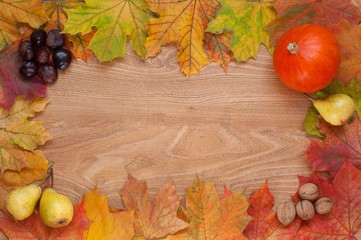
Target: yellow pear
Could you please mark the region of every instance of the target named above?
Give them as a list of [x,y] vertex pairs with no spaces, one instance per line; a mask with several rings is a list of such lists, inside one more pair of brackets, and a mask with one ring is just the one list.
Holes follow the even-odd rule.
[[5,207],[8,212],[17,220],[22,220],[30,216],[33,212],[36,206],[41,195],[41,189],[39,186],[32,184],[26,185],[28,186],[18,188],[9,192],[6,197]]
[[46,188],[41,196],[39,208],[40,216],[44,224],[50,227],[54,227],[55,228],[67,226],[72,220],[74,211],[73,206],[70,200],[67,196],[58,193],[52,188]]
[[345,94],[334,94],[325,98],[319,99],[312,99],[313,104],[325,121],[333,125],[339,126],[347,122],[350,117],[354,114],[355,110],[355,105],[353,99],[349,96]]

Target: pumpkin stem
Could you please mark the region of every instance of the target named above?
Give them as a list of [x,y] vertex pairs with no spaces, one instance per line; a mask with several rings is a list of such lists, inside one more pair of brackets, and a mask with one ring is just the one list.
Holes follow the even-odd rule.
[[289,43],[287,47],[287,50],[292,54],[297,54],[299,50],[299,47],[297,43],[295,42],[291,42],[293,43]]

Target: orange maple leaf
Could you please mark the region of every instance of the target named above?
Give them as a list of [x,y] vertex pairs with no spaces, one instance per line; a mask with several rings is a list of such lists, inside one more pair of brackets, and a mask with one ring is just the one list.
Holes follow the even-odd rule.
[[131,209],[135,211],[135,220],[134,227],[137,239],[156,239],[164,237],[169,234],[174,233],[185,228],[189,225],[177,217],[177,212],[180,202],[180,198],[176,193],[174,185],[170,183],[164,185],[159,191],[153,202],[150,201],[146,182],[142,182],[129,175],[126,183],[120,194],[125,207],[130,210]]
[[20,221],[16,221],[5,213],[0,221],[0,228],[5,234],[9,239],[23,239],[46,240],[83,240],[84,234],[88,227],[90,223],[86,216],[84,203],[82,202],[74,206],[74,214],[73,219],[71,223],[65,227],[59,228],[51,228],[44,225],[37,211],[36,211],[28,218],[24,220]]
[[149,35],[145,44],[147,51],[147,57],[152,57],[158,54],[161,50],[162,46],[171,43],[176,43],[178,48],[178,58],[183,72],[188,76],[198,72],[202,67],[208,63],[208,59],[203,47],[204,33],[208,23],[218,8],[219,6],[219,2],[215,0],[210,0],[206,1],[202,0],[198,1],[194,0],[179,1],[167,0],[147,0],[150,10],[160,15],[160,18],[153,18],[148,21],[146,25]]
[[205,45],[208,55],[209,58],[212,62],[216,62],[220,64],[224,69],[226,72],[229,63],[232,59],[233,58],[233,54],[231,50],[230,51],[229,46],[231,42],[231,38],[232,34],[229,32],[225,32],[221,34],[216,34],[207,32],[206,34],[205,32]]
[[247,213],[248,203],[244,195],[240,192],[232,193],[227,190],[222,199],[219,199],[213,183],[205,183],[198,178],[190,189],[187,192],[186,202],[187,216],[190,225],[186,229],[166,238],[170,240],[187,239],[205,240],[203,239],[221,240],[244,239],[242,233],[250,220],[250,218]]
[[86,210],[86,214],[92,223],[89,228],[86,238],[87,240],[112,239],[116,239],[129,240],[133,238],[134,232],[133,228],[134,216],[134,211],[119,211],[114,209],[110,211],[108,204],[108,198],[100,193],[96,188],[85,194],[84,202]]

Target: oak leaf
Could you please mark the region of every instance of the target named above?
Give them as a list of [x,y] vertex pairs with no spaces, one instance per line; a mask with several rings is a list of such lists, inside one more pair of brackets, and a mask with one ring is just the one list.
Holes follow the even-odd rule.
[[2,0],[0,3],[0,49],[12,44],[15,40],[20,38],[21,36],[17,25],[20,23],[26,23],[35,28],[39,27],[47,21],[47,17],[41,6],[42,0],[21,0],[23,1],[15,0]]
[[90,223],[86,216],[85,208],[83,202],[82,202],[74,206],[74,215],[72,220],[70,224],[64,227],[60,228],[53,228],[45,226],[42,221],[37,211],[36,211],[28,218],[24,220],[20,221],[16,221],[11,217],[4,213],[2,218],[0,221],[0,228],[9,239],[49,240],[83,240],[85,231],[87,230]]
[[317,239],[321,240],[326,239],[356,239],[356,233],[361,229],[361,195],[359,194],[361,191],[361,172],[353,166],[351,162],[345,161],[331,184],[327,181],[321,178],[318,174],[314,174],[310,177],[299,177],[300,186],[308,182],[312,182],[318,186],[320,197],[327,197],[331,199],[333,206],[331,212],[325,215],[316,214],[310,221],[303,221],[297,234],[297,239]]
[[238,63],[240,61],[245,61],[251,57],[255,58],[257,56],[260,44],[264,44],[268,48],[270,48],[268,33],[265,31],[265,27],[269,24],[276,18],[276,14],[272,6],[272,0],[251,1],[245,0],[221,0],[221,6],[222,6],[215,19],[214,19],[208,24],[207,31],[214,33],[221,33],[225,31],[229,31],[232,32],[232,39],[229,47]]
[[22,61],[17,50],[19,42],[17,42],[0,51],[0,105],[7,109],[11,107],[15,100],[16,96],[22,96],[29,100],[33,99],[34,97],[38,96],[42,97],[46,95],[46,86],[40,78],[36,76],[31,79],[25,80],[20,76],[19,72],[19,68]]
[[341,50],[341,64],[336,77],[339,80],[345,83],[348,83],[356,78],[361,83],[361,41],[354,41],[361,38],[361,25],[356,25],[345,20],[336,25],[331,27],[331,29],[334,33],[339,43]]
[[358,8],[348,0],[322,0],[324,1],[316,0],[275,0],[273,5],[277,13],[278,18],[267,27],[271,37],[271,43],[274,47],[277,44],[278,40],[286,31],[302,24],[311,23],[321,25],[325,27],[329,27],[339,22],[344,19],[348,20],[354,24],[358,24],[361,18],[361,14]]
[[[57,29],[64,30],[64,25],[67,19],[66,9],[73,9],[85,4],[85,2],[77,0],[56,0],[58,1],[53,0],[48,2],[43,3],[42,6],[49,18],[49,20],[44,28],[47,32],[52,29]],[[94,31],[91,31],[90,33],[83,35],[79,33],[74,35],[66,34],[66,45],[71,51],[75,57],[87,61],[93,53],[88,47],[91,40],[94,35]]]
[[7,170],[12,170],[19,171],[25,167],[30,167],[25,154],[25,151],[32,151],[52,138],[44,127],[41,121],[30,121],[27,119],[32,117],[37,113],[43,111],[48,101],[44,99],[37,98],[30,102],[22,98],[17,98],[17,100],[9,111],[0,108],[0,155],[2,160],[0,165],[1,173],[3,173]]
[[219,4],[217,0],[198,1],[196,0],[175,0],[147,0],[150,10],[158,14],[160,18],[153,18],[148,21],[146,25],[149,35],[145,44],[147,51],[147,57],[155,57],[161,50],[162,46],[171,43],[175,43],[178,48],[178,54],[177,58],[180,63],[182,71],[188,76],[199,72],[202,67],[208,64],[208,59],[203,47],[204,34],[207,24],[218,8]]
[[96,188],[86,193],[83,201],[85,205],[87,218],[92,222],[86,235],[85,239],[89,240],[110,239],[116,239],[129,240],[133,238],[134,232],[133,227],[134,217],[134,213],[132,210],[123,212],[114,210],[110,211],[108,204],[108,200],[107,196],[102,195]]
[[205,35],[205,47],[207,51],[208,57],[210,61],[219,63],[223,68],[226,72],[229,63],[232,59],[233,58],[233,54],[229,47],[231,40],[231,32],[227,32],[220,34],[215,34],[206,32]]
[[115,58],[125,56],[126,45],[127,37],[129,37],[131,45],[138,55],[144,58],[146,54],[144,45],[147,35],[145,24],[149,18],[154,15],[149,11],[145,0],[133,0],[129,1],[123,0],[103,0],[100,5],[99,0],[87,0],[86,4],[74,9],[65,9],[68,15],[68,19],[65,25],[64,31],[73,35],[80,33],[84,35],[91,32],[93,27],[97,27],[97,31],[90,42],[89,47],[95,54],[100,61],[109,61]]
[[247,209],[249,205],[242,192],[226,193],[224,197],[220,199],[218,197],[217,191],[212,182],[205,183],[198,178],[191,187],[187,190],[186,202],[187,216],[189,220],[189,225],[186,229],[172,235],[168,235],[167,240],[188,239],[197,239],[201,240],[208,239],[216,240],[235,239],[244,239],[242,233],[250,220],[250,218],[247,213]]
[[358,116],[356,116],[353,121],[342,126],[333,126],[321,119],[318,126],[322,134],[323,134],[327,137],[323,140],[312,140],[306,152],[307,159],[313,167],[313,171],[320,172],[325,171],[329,173],[331,178],[334,177],[343,164],[343,162],[348,158],[357,168],[361,168],[361,143],[360,139],[361,133],[361,123]]
[[177,194],[174,186],[171,182],[161,187],[153,202],[150,201],[146,182],[139,181],[130,175],[129,175],[126,183],[120,193],[125,208],[129,210],[134,210],[135,221],[134,222],[135,235],[136,239],[158,239],[181,230],[189,225],[177,217],[177,212],[180,202],[180,198]]
[[299,227],[301,223],[300,219],[298,218],[290,225],[286,227],[282,225],[279,221],[277,217],[277,213],[272,209],[274,204],[274,198],[271,194],[268,187],[267,181],[259,190],[252,194],[249,200],[248,214],[253,218],[249,223],[246,228],[244,232],[245,236],[252,240],[281,239],[295,239],[296,234]]

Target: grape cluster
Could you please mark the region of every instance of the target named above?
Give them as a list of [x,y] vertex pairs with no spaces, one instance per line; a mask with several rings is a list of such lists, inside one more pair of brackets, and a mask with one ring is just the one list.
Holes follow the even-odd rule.
[[58,70],[64,70],[68,68],[72,60],[72,56],[70,51],[64,48],[65,36],[57,29],[53,29],[47,32],[41,28],[32,32],[29,40],[22,41],[19,45],[18,51],[23,60],[19,70],[20,74],[27,80],[36,75],[42,79],[47,84],[52,84],[57,80],[58,74]]

